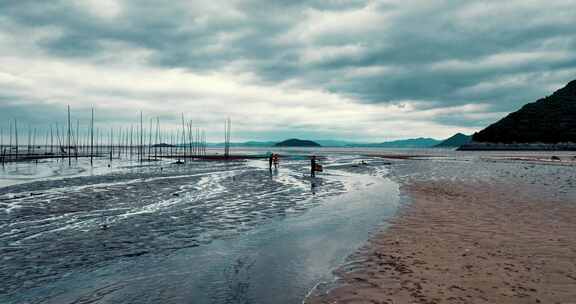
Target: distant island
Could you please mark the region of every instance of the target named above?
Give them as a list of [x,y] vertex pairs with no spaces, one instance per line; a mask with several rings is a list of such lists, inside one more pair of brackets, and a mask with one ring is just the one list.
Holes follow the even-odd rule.
[[321,147],[321,145],[313,141],[309,140],[303,140],[297,139],[293,138],[295,139],[290,139],[279,142],[274,145],[276,147]]

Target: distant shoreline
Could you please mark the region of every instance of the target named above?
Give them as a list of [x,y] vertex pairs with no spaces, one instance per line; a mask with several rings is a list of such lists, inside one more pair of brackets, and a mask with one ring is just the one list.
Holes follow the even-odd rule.
[[572,143],[548,144],[541,143],[525,144],[511,144],[489,143],[471,143],[460,146],[457,150],[460,151],[576,151],[576,144]]

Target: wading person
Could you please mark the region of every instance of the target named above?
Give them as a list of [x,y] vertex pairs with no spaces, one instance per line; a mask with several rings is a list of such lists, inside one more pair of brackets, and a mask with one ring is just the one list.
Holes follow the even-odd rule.
[[274,155],[274,153],[271,153],[269,157],[269,169],[271,172],[272,168],[273,161]]
[[315,177],[316,161],[316,157],[314,154],[311,158],[311,177]]
[[316,157],[314,154],[311,158],[311,177],[315,177],[315,172],[322,172],[323,170],[322,166],[316,162]]
[[279,163],[279,156],[278,154],[274,154],[273,159],[273,161],[275,169],[278,169]]

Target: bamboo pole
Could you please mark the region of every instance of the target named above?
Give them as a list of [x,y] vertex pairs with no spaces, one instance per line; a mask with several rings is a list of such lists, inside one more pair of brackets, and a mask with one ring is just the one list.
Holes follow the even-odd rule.
[[92,167],[93,165],[93,160],[94,136],[94,109],[92,106],[91,113],[90,134],[90,163]]
[[199,156],[200,156],[200,131],[198,127],[196,129],[196,155]]
[[230,156],[231,139],[231,128],[232,122],[230,118],[228,118],[228,156]]
[[57,140],[60,151],[61,151],[62,145],[61,146],[60,134],[58,125],[56,122],[56,132]]
[[44,144],[45,149],[44,154],[47,154],[48,152],[48,146],[49,136],[49,132],[50,131],[46,130],[45,139],[45,146]]
[[143,115],[141,110],[140,115],[140,150],[139,148],[140,154],[140,162],[144,161],[143,160]]
[[19,145],[18,138],[18,134],[17,121],[18,120],[14,119],[14,123],[15,137],[15,158],[17,161],[18,157],[19,148],[18,145]]
[[158,119],[158,124],[159,142],[160,146],[159,149],[160,159],[164,158],[163,157],[164,150],[165,150],[163,146],[165,144],[163,136],[164,134],[160,125],[159,118]]
[[129,130],[127,126],[125,131],[123,139],[124,139],[122,144],[123,148],[122,150],[123,152],[124,157],[127,159],[128,157],[128,146],[129,140],[128,135],[129,137]]
[[36,146],[36,141],[37,129],[35,128],[33,129],[32,146],[32,154],[35,154]]
[[152,146],[152,137],[153,131],[152,133],[153,123],[153,118],[150,118],[149,131],[148,138],[149,136],[148,145],[148,160],[152,154],[152,150],[151,152]]
[[100,145],[99,143],[100,148],[100,152],[103,156],[105,152],[104,137],[104,130],[100,131],[101,130],[97,130],[99,131],[99,139]]
[[229,123],[230,125],[229,118],[225,120],[225,137],[224,148],[224,152],[225,158],[228,158],[229,154]]
[[185,123],[184,119],[184,115],[182,112],[182,144],[184,145],[183,147],[184,157],[184,162],[186,162],[186,146],[185,142],[186,138]]
[[130,152],[129,150],[130,154],[130,160],[132,160],[133,156],[133,126],[131,123],[130,128]]
[[190,120],[188,126],[188,136],[189,150],[189,154],[192,159],[193,156],[193,141],[192,124],[192,120]]
[[111,126],[110,130],[109,143],[109,154],[110,166],[112,162],[113,144],[113,129]]
[[70,138],[71,134],[71,130],[70,111],[70,107],[68,104],[68,140],[67,144],[68,148],[68,162],[70,167],[71,165],[71,152],[70,154],[71,145]]
[[157,116],[156,132],[155,136],[154,153],[154,158],[157,159],[158,146],[159,132],[159,128],[158,130],[159,124],[159,119]]
[[27,135],[28,133],[27,140],[27,153],[28,157],[30,155],[31,147],[31,126],[32,125],[28,124]]
[[124,155],[127,160],[129,156],[129,149],[130,139],[131,133],[127,126],[125,135],[124,150]]
[[118,143],[118,159],[120,159],[121,154],[122,138],[123,134],[122,132],[122,128],[121,126],[119,130]]
[[10,128],[9,137],[9,144],[10,154],[11,152],[13,142],[12,133],[12,122],[13,121],[9,120],[9,130]]
[[4,129],[0,128],[0,146],[2,149],[2,160],[1,162],[3,167],[4,167],[5,159],[5,154],[6,148],[4,146],[4,135],[3,130]]
[[53,130],[52,125],[50,125],[50,153],[53,154],[53,146],[54,148],[53,139],[54,141]]
[[[2,166],[3,167],[5,166],[6,148],[4,145],[4,136],[3,129],[0,129],[1,139],[0,147],[2,147]],[[10,120],[9,123],[10,125]]]
[[80,123],[78,118],[77,121],[76,129],[75,140],[75,155],[76,161],[78,161],[79,145],[79,138],[80,136],[79,131],[79,127]]

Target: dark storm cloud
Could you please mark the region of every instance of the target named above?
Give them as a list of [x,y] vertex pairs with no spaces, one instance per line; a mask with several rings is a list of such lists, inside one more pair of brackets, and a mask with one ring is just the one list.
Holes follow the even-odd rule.
[[[416,7],[403,13],[402,4],[374,5],[370,9],[377,13],[399,13],[387,19],[383,19],[382,30],[352,35],[339,35],[332,33],[318,37],[306,45],[299,41],[280,46],[272,41],[300,24],[313,21],[305,18],[307,10],[334,13],[365,9],[368,2],[360,1],[249,1],[222,7],[223,16],[228,11],[235,10],[240,14],[238,18],[214,15],[216,11],[195,11],[181,3],[171,2],[159,5],[157,1],[126,1],[121,18],[113,21],[101,20],[67,1],[44,2],[30,1],[14,1],[3,4],[0,8],[11,18],[24,25],[33,26],[56,26],[63,30],[63,35],[41,45],[54,54],[62,56],[91,56],[107,50],[101,46],[101,41],[119,41],[154,51],[153,63],[173,67],[184,67],[195,70],[210,70],[244,60],[250,63],[263,80],[280,81],[300,77],[306,82],[306,75],[319,71],[325,75],[324,79],[312,79],[319,85],[327,85],[326,80],[338,75],[342,70],[380,65],[389,65],[404,69],[405,74],[393,76],[379,75],[358,80],[354,79],[329,87],[332,91],[353,94],[369,102],[385,102],[397,99],[445,100],[449,102],[465,102],[452,96],[454,91],[502,75],[576,67],[573,57],[551,63],[530,62],[521,67],[492,67],[471,71],[426,71],[426,65],[447,60],[475,61],[497,53],[532,51],[541,47],[544,40],[557,37],[573,39],[565,48],[574,47],[574,29],[570,24],[554,23],[554,15],[544,22],[530,24],[530,15],[518,20],[515,16],[493,16],[494,26],[467,27],[466,20],[457,19],[452,14],[465,6],[460,2],[437,2],[436,6],[428,5],[421,9]],[[348,43],[362,43],[367,52],[355,56],[330,58],[318,63],[296,64],[303,47],[339,46]],[[218,41],[221,35],[239,35],[223,42]],[[479,94],[466,99],[484,98]],[[222,44],[216,51],[212,47],[217,44]],[[527,14],[540,12],[532,9]]]
[[[90,8],[73,1],[36,1],[22,0],[0,2],[1,19],[15,27],[55,30],[58,34],[38,41],[38,47],[51,56],[62,58],[97,58],[111,52],[110,44],[121,43],[121,47],[143,49],[150,52],[146,64],[158,67],[185,69],[197,73],[230,69],[239,72],[249,72],[255,75],[254,82],[266,84],[288,83],[303,87],[312,87],[353,98],[358,102],[367,104],[398,103],[409,100],[445,107],[479,103],[489,104],[495,112],[515,110],[519,105],[551,93],[551,89],[576,78],[576,38],[574,1],[409,1],[312,0],[240,1],[169,1],[133,0],[119,1],[121,8],[117,16],[103,17],[110,9],[100,4]],[[469,120],[454,115],[434,118],[438,122],[449,125],[478,126],[492,118]]]

